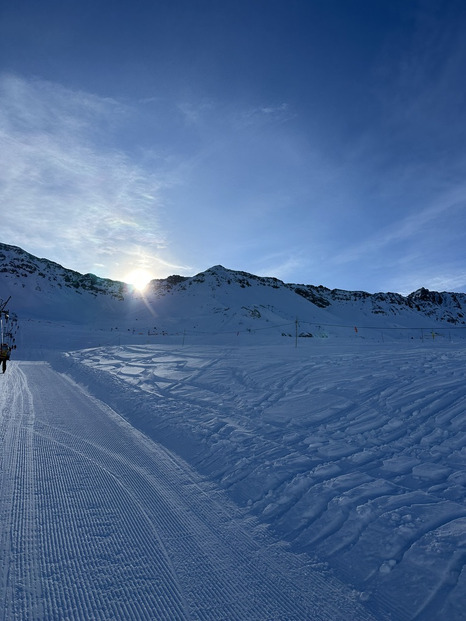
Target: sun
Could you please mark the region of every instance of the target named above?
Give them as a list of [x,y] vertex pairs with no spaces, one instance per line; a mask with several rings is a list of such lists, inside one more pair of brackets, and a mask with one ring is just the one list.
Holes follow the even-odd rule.
[[143,291],[152,278],[152,276],[147,270],[141,269],[136,269],[131,272],[126,276],[125,281],[139,291]]

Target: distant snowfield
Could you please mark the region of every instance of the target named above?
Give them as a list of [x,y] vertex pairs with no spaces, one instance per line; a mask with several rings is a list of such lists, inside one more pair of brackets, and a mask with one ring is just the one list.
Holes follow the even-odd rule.
[[236,503],[271,526],[274,535],[291,542],[293,551],[308,554],[314,563],[323,563],[333,575],[351,588],[369,612],[379,619],[463,619],[466,602],[466,351],[463,344],[406,341],[390,345],[340,344],[307,340],[298,347],[271,345],[235,347],[213,346],[132,345],[96,348],[69,353],[60,368],[121,414],[132,425],[185,460],[208,481],[221,486]]

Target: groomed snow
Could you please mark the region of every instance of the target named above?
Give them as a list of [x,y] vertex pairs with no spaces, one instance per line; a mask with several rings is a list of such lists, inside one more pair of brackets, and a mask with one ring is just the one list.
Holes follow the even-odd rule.
[[466,351],[463,344],[430,341],[369,345],[360,340],[345,344],[303,339],[298,346],[264,345],[238,347],[206,346],[136,345],[97,348],[70,353],[60,367],[123,415],[129,423],[189,463],[210,482],[222,488],[235,503],[272,528],[274,535],[291,542],[294,553],[304,553],[350,587],[376,619],[463,619],[466,601],[466,387],[465,383]]
[[0,433],[1,443],[0,544],[2,567],[0,590],[4,619],[121,621],[242,620],[368,620],[373,619],[349,589],[314,565],[305,555],[297,556],[267,534],[266,530],[225,497],[218,487],[197,475],[185,462],[135,430],[107,405],[92,397],[66,376],[56,373],[45,362],[12,362],[2,379]]
[[371,342],[354,334],[352,338],[304,339],[276,338],[229,334],[222,345],[203,343],[179,335],[165,338],[43,322],[23,322],[17,351],[0,381],[0,436],[2,595],[6,619],[98,619],[319,620],[463,620],[466,607],[466,351],[463,340],[401,338],[391,342]]

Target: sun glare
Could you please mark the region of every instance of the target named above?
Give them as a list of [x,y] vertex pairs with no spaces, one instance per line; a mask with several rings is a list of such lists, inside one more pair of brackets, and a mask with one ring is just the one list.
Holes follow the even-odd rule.
[[152,278],[152,275],[147,271],[143,269],[136,269],[128,274],[125,279],[126,282],[131,285],[139,291],[143,291]]

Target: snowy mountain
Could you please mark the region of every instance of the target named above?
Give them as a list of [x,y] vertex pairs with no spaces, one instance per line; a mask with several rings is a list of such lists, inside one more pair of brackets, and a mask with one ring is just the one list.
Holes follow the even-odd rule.
[[144,296],[122,283],[74,272],[8,245],[0,246],[0,297],[19,318],[18,345],[0,379],[0,465],[4,571],[0,580],[6,619],[48,619],[255,621],[439,621],[463,621],[466,602],[466,480],[465,295],[420,290],[406,297],[390,293],[368,294],[286,283],[216,266],[191,278],[176,276],[153,281]]
[[[101,329],[135,330],[155,334],[174,334],[182,332],[189,335],[253,333],[265,336],[334,336],[345,337],[356,334],[365,338],[385,338],[407,337],[422,338],[425,330],[444,337],[451,333],[451,329],[466,326],[466,293],[439,293],[421,289],[406,296],[394,293],[369,293],[358,291],[331,290],[322,286],[285,283],[275,278],[259,276],[216,266],[192,277],[173,276],[152,281],[143,295],[124,283],[72,271],[46,259],[40,259],[17,247],[0,244],[0,298],[4,300],[11,296],[11,306],[20,318],[70,322],[80,325],[92,325]],[[466,332],[460,329],[457,336]]]

